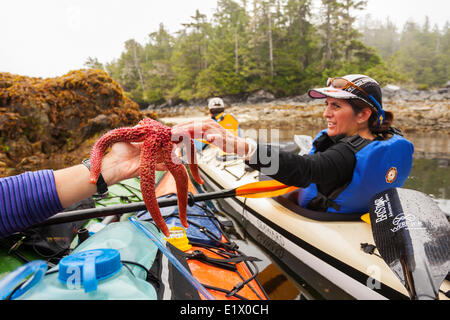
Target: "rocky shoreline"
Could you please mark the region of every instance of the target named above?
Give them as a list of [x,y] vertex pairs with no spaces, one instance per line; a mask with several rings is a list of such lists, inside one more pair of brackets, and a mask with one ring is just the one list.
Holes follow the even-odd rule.
[[[277,99],[270,93],[261,90],[245,96],[223,97],[227,107],[227,112],[233,113],[239,120],[241,127],[246,128],[286,128],[307,129],[325,125],[322,117],[324,100],[313,100],[306,95]],[[436,90],[423,91],[417,90],[409,90],[393,85],[389,85],[383,88],[383,99],[384,109],[393,112],[395,117],[394,125],[400,128],[405,132],[450,134],[450,82],[446,87]],[[172,105],[152,106],[147,109],[153,111],[169,125],[175,124],[184,118],[200,118],[208,116],[205,99],[189,103],[183,103]]]
[[83,69],[72,71],[60,77],[46,79],[29,77],[0,72],[0,177],[43,168],[53,168],[58,169],[76,163],[89,156],[89,150],[100,134],[110,129],[122,126],[133,126],[144,117],[152,117],[157,118],[155,114],[142,112],[137,104],[127,97],[121,86],[104,71]]

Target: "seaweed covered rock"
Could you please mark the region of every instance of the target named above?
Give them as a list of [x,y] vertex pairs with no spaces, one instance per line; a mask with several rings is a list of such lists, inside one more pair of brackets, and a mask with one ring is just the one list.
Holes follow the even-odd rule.
[[[45,167],[45,159],[59,156],[71,153],[85,144],[89,144],[91,139],[108,130],[122,126],[134,125],[145,116],[156,117],[151,114],[144,115],[139,109],[138,105],[125,96],[123,89],[106,72],[99,70],[84,69],[70,72],[60,77],[43,79],[10,74],[11,73],[0,73],[0,176],[31,170],[35,170]],[[70,165],[73,157],[67,161],[62,160],[61,166]]]

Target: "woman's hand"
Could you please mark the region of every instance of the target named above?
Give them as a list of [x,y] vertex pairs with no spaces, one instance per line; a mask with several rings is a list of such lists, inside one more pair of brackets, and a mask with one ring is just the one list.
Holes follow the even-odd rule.
[[202,120],[190,121],[176,125],[172,129],[173,141],[178,141],[182,138],[190,138],[200,140],[204,140],[216,146],[225,152],[230,153],[234,153],[240,156],[244,156],[248,151],[249,147],[246,142],[245,139],[234,135],[212,119],[208,119],[206,120]]
[[141,143],[130,143],[120,142],[114,144],[111,149],[103,158],[101,172],[107,184],[111,185],[126,179],[139,176],[140,159]]
[[[139,176],[141,143],[130,143],[120,142],[114,144],[109,152],[103,157],[101,171],[103,177],[107,185],[113,185],[123,180]],[[89,183],[89,170],[82,164],[71,167],[54,171],[56,189],[62,206],[66,208],[71,205],[92,195],[97,191],[97,186]],[[163,171],[167,170],[164,164],[157,164],[156,170]]]

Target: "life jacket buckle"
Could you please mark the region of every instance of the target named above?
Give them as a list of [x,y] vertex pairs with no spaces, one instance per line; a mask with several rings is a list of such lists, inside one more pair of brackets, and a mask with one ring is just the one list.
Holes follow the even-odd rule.
[[348,139],[347,141],[351,146],[357,150],[359,150],[360,146],[365,143],[366,140],[360,136],[358,135],[357,135]]

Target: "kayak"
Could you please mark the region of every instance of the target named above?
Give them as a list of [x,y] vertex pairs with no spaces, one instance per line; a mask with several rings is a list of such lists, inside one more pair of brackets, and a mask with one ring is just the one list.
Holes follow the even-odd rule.
[[[271,198],[261,198],[251,199],[238,196],[217,199],[217,207],[237,221],[248,234],[280,265],[287,274],[301,283],[306,283],[314,290],[313,295],[323,299],[359,299],[368,300],[391,299],[410,299],[409,293],[396,275],[382,258],[376,245],[370,224],[363,222],[360,215],[342,215],[315,212],[300,207],[290,199],[288,194]],[[216,147],[210,145],[201,150],[197,150],[197,158],[202,178],[205,182],[204,187],[207,192],[215,192],[225,189],[233,189],[269,178],[246,166],[242,160],[232,156],[224,157]],[[440,287],[439,299],[447,299],[450,284],[448,275]]]
[[[18,235],[13,240],[14,248],[2,241],[3,247],[0,251],[0,298],[37,299],[141,299],[154,300],[178,299],[189,300],[206,299],[205,295],[199,293],[155,246],[128,221],[126,217],[133,216],[162,241],[163,236],[152,223],[151,217],[146,210],[131,214],[94,219],[87,221],[65,224],[66,228],[76,225],[81,230],[88,231],[87,238],[80,241],[83,233],[79,232],[69,239],[70,247],[63,250],[61,255],[53,254],[45,254],[27,241],[28,245],[17,245]],[[257,279],[258,270],[254,263],[259,260],[241,253],[223,230],[221,223],[215,216],[210,207],[203,202],[188,207],[189,229],[180,228],[177,205],[160,209],[171,231],[166,247],[188,271],[215,299],[226,300],[269,300]],[[109,197],[95,198],[95,206],[99,208],[114,205],[142,201],[138,179],[131,179],[109,188]],[[16,273],[29,275],[30,271],[41,275],[39,281],[30,288],[17,290],[20,283],[17,277],[12,277],[17,283],[14,292],[21,291],[19,296],[1,296],[5,291],[5,279]],[[156,172],[156,194],[158,199],[176,197],[176,188],[174,180],[170,173]],[[82,279],[80,287],[72,290],[61,284],[62,279],[70,284],[72,274],[66,272],[81,260]],[[107,270],[105,275],[95,277],[85,282],[84,270],[89,270],[88,258],[90,254],[99,256],[94,260],[96,270]],[[199,192],[190,181],[188,191],[194,195]],[[58,225],[43,228],[50,228]]]
[[[208,290],[217,300],[268,300],[267,296],[256,278],[256,274],[248,264],[256,259],[245,255],[236,249],[236,245],[231,242],[220,226],[220,222],[205,204],[195,204],[188,208],[188,220],[189,226],[186,230],[187,236],[193,246],[185,251],[189,268],[192,273]],[[175,180],[171,174],[167,172],[156,187],[156,198],[176,196]],[[162,214],[169,228],[177,227],[181,229],[181,223],[178,217],[178,207],[161,208]],[[189,179],[188,191],[194,195],[199,193]],[[148,211],[141,212],[136,216],[140,219],[146,216],[151,221]],[[206,226],[207,231],[203,230]]]

